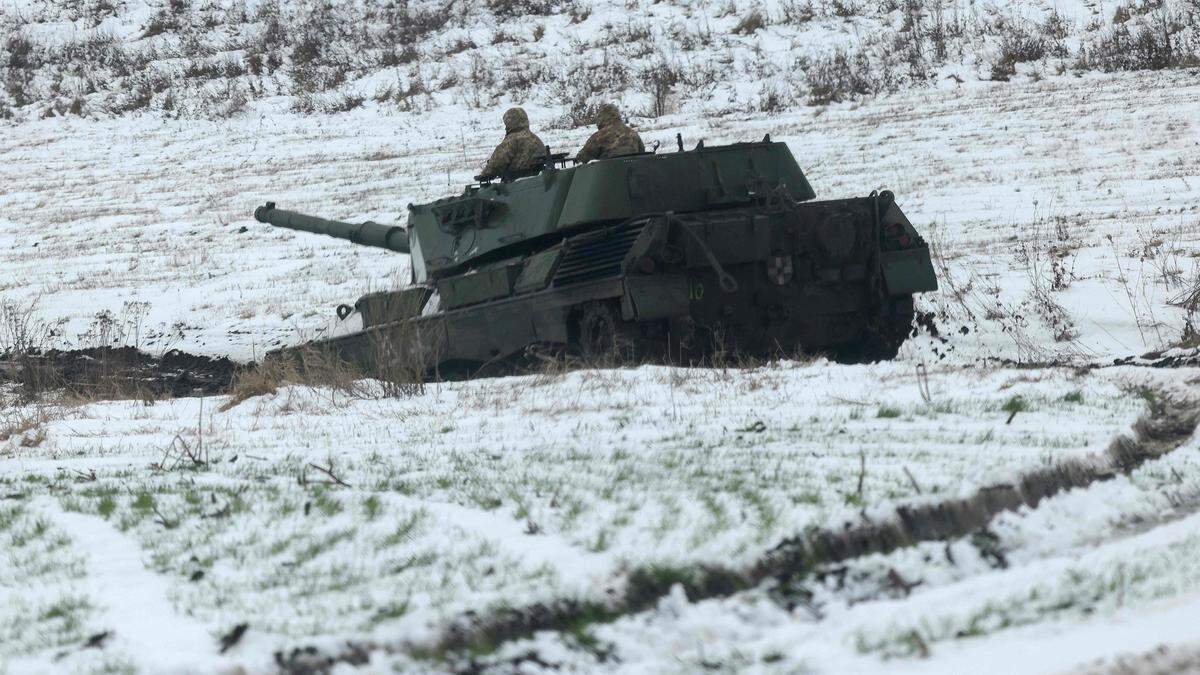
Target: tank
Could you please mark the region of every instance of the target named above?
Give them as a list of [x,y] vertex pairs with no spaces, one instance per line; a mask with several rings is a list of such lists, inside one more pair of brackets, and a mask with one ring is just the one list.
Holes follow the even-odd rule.
[[279,209],[269,202],[255,211],[256,220],[276,226],[326,235],[411,256],[411,286],[365,296],[337,309],[339,319],[361,321],[359,330],[311,344],[370,369],[400,354],[428,368],[482,368],[540,350],[566,350],[590,359],[608,356],[693,363],[718,355],[765,357],[821,352],[847,362],[892,359],[913,328],[913,294],[936,290],[937,283],[928,247],[888,190],[854,198],[820,201],[785,143],[763,141],[706,147],[626,156],[575,165],[558,155],[530,175],[472,184],[458,195],[408,207],[408,226],[345,223]]

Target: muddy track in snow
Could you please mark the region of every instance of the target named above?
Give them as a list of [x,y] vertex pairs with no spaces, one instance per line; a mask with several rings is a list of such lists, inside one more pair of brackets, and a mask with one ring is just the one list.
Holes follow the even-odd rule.
[[[1171,400],[1149,393],[1150,411],[1135,423],[1131,434],[1116,437],[1102,454],[1064,461],[1019,475],[1015,481],[982,487],[969,497],[919,505],[896,507],[894,516],[881,522],[865,522],[841,530],[824,529],[782,541],[752,565],[739,569],[710,565],[668,569],[660,567],[637,568],[628,575],[624,589],[607,601],[564,599],[518,608],[506,608],[482,615],[468,614],[450,623],[436,645],[440,653],[488,653],[501,644],[547,630],[564,630],[596,622],[607,622],[651,608],[677,584],[681,584],[691,601],[728,596],[771,580],[794,584],[824,567],[875,553],[885,554],[920,543],[958,539],[983,530],[997,515],[1024,507],[1035,508],[1042,500],[1069,489],[1083,488],[1128,473],[1147,462],[1167,455],[1191,437],[1200,421],[1200,402]],[[478,672],[481,663],[472,657],[460,665],[460,672]]]
[[131,347],[103,347],[72,350],[50,350],[30,354],[0,355],[0,383],[16,384],[22,396],[31,400],[46,392],[65,391],[84,399],[137,398],[153,399],[226,393],[241,366],[226,358],[210,358],[173,350],[156,357]]

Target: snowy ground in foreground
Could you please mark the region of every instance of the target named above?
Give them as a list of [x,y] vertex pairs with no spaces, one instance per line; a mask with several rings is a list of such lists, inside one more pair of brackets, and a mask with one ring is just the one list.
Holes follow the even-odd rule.
[[[9,438],[0,472],[0,493],[24,496],[0,502],[9,555],[1,559],[0,636],[15,670],[39,664],[70,667],[244,664],[266,669],[275,650],[352,638],[419,645],[462,612],[564,597],[603,598],[632,566],[694,562],[747,563],[779,541],[806,528],[885,517],[894,506],[956,496],[1055,460],[1099,452],[1147,407],[1138,387],[1184,390],[1200,381],[1198,370],[1111,369],[1095,371],[934,368],[925,384],[908,364],[843,367],[820,361],[735,371],[648,368],[434,385],[414,399],[358,400],[322,390],[287,389],[219,411],[223,399],[98,403],[70,409],[43,408],[42,439],[33,448]],[[805,610],[786,611],[757,592],[692,605],[675,596],[654,611],[592,630],[619,660],[600,664],[569,635],[535,640],[543,656],[594,667],[694,668],[704,660],[728,666],[868,668],[882,656],[910,657],[905,636],[919,627],[937,656],[1015,639],[1009,625],[1080,631],[1133,612],[1156,616],[1156,604],[1200,583],[1193,518],[1133,536],[1121,531],[1171,516],[1170,494],[1196,490],[1200,446],[1192,444],[1130,476],[1058,498],[1032,512],[1003,517],[996,528],[1010,568],[992,570],[971,540],[954,543],[954,565],[947,564],[942,544],[853,561],[849,588],[817,594],[820,622]],[[872,579],[889,567],[921,585],[903,601],[873,597]],[[216,638],[243,621],[252,627],[242,644],[220,658]],[[90,635],[114,632],[104,651],[77,649]],[[184,446],[211,459],[210,468],[194,468],[178,454]],[[315,466],[329,468],[346,485],[331,485]],[[974,638],[961,644],[951,638],[968,626]],[[1080,661],[1103,653],[1080,649],[1071,656]],[[1017,399],[1022,411],[1006,422]]]
[[[941,252],[943,291],[920,298],[950,341],[918,335],[895,363],[843,368],[823,361],[773,364],[755,370],[636,369],[434,385],[412,399],[352,399],[334,391],[291,388],[219,411],[223,398],[4,408],[0,431],[0,671],[270,667],[274,650],[368,638],[393,646],[430,640],[443,620],[467,611],[565,596],[602,597],[632,565],[745,562],[798,531],[887,514],[893,506],[955,496],[1057,459],[1099,451],[1147,408],[1139,387],[1196,391],[1198,370],[999,369],[976,365],[981,357],[1091,361],[1142,353],[1178,339],[1185,316],[1169,302],[1194,282],[1200,235],[1200,87],[1191,73],[1062,78],[1033,84],[916,92],[759,120],[663,118],[646,140],[746,140],[768,134],[788,141],[823,197],[847,196],[886,186]],[[406,258],[258,225],[248,215],[261,200],[341,219],[399,219],[404,205],[456,191],[485,153],[492,122],[472,112],[429,119],[358,111],[332,119],[273,115],[222,122],[50,120],[25,124],[0,142],[0,299],[37,302],[34,317],[61,325],[61,341],[78,346],[126,340],[154,352],[174,347],[243,358],[311,335],[327,324],[328,306],[407,277]],[[675,595],[646,613],[569,635],[548,634],[502,647],[496,659],[538,652],[544,661],[592,669],[693,672],[697,669],[846,672],[860,670],[1062,670],[1169,642],[1187,655],[1200,640],[1195,495],[1200,493],[1200,446],[1194,441],[1131,474],[1001,518],[993,529],[1008,566],[999,570],[978,540],[933,545],[849,562],[846,587],[817,588],[808,609],[786,610],[760,590],[693,604]],[[880,582],[891,569],[916,587],[909,597],[891,597]],[[381,669],[444,666],[395,654],[375,656]],[[244,621],[251,627],[238,645],[219,656],[217,638]],[[547,135],[564,150],[582,143],[583,129]],[[202,471],[179,461],[184,447],[214,460]],[[107,631],[102,649],[79,649],[89,637]],[[349,485],[328,485],[325,467]]]

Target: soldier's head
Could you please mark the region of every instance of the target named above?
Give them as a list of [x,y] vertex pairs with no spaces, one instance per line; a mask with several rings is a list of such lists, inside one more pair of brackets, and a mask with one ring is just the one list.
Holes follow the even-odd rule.
[[527,129],[529,128],[529,121],[526,113],[521,107],[513,107],[506,111],[503,116],[506,134]]
[[599,106],[596,111],[594,117],[597,128],[604,128],[612,125],[621,123],[621,116],[617,107],[611,103],[604,103]]

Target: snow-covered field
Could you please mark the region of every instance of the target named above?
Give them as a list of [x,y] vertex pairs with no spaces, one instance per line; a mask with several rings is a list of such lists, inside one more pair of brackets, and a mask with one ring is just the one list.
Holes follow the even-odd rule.
[[[335,651],[345,639],[374,642],[396,651],[376,658],[392,665],[435,669],[456,664],[410,660],[436,642],[447,621],[466,614],[569,597],[602,601],[636,568],[680,569],[692,564],[746,565],[790,534],[887,517],[896,506],[957,497],[1062,459],[1096,454],[1146,410],[1145,387],[1187,397],[1200,371],[932,368],[924,379],[907,362],[848,368],[820,361],[732,371],[646,368],[432,385],[424,395],[407,399],[354,400],[330,391],[290,388],[219,411],[221,398],[43,407],[40,442],[9,439],[0,476],[6,555],[0,628],[10,668],[198,668],[239,665],[269,670],[273,651],[314,644]],[[1128,476],[1050,500],[1035,510],[1004,517],[992,527],[1007,570],[986,559],[977,537],[851,561],[845,587],[817,583],[812,598],[790,612],[770,599],[765,588],[693,605],[674,595],[652,612],[531,642],[548,659],[599,667],[691,670],[703,662],[783,670],[868,668],[882,656],[913,656],[909,635],[919,629],[933,654],[957,658],[986,638],[1013,640],[1009,626],[1071,627],[1089,612],[1105,617],[1185,594],[1199,582],[1192,521],[1185,519],[1199,487],[1200,449],[1194,442]],[[883,579],[890,568],[917,586],[907,600],[893,599]],[[242,643],[222,657],[216,639],[241,622],[251,626]],[[89,636],[112,632],[103,650],[78,650]],[[499,652],[525,653],[532,645],[518,643]],[[964,629],[973,638],[968,646],[953,639]],[[1103,653],[1079,649],[1079,660]],[[186,451],[210,462],[195,466]]]
[[[450,627],[569,599],[600,606],[629,594],[640,575],[685,579],[708,566],[745,570],[791,537],[887,521],[903,508],[961,498],[1060,462],[1092,458],[1167,400],[1188,410],[1200,404],[1200,368],[1093,367],[1151,352],[1195,350],[1193,294],[1200,279],[1200,80],[1195,69],[1124,73],[1022,72],[1010,82],[984,82],[972,75],[987,64],[970,60],[929,85],[849,102],[763,111],[736,98],[758,96],[775,75],[747,75],[708,100],[678,96],[662,116],[634,118],[648,145],[771,138],[787,141],[821,197],[852,196],[887,187],[936,249],[941,291],[917,299],[931,318],[892,363],[844,367],[820,359],[721,369],[643,368],[560,372],[427,386],[423,395],[389,399],[367,384],[355,391],[291,386],[235,404],[225,396],[157,401],[4,401],[0,414],[0,672],[270,672],[306,646],[382,671],[851,672],[1057,672],[1194,667],[1200,642],[1200,444],[1193,438],[1133,469],[999,516],[983,531],[818,566],[797,578],[689,599],[682,586],[636,611],[581,616],[554,629],[445,652]],[[337,115],[296,114],[292,98],[271,90],[230,119],[103,114],[0,122],[0,297],[5,313],[60,347],[130,344],[156,354],[172,348],[245,360],[328,331],[335,304],[408,279],[407,257],[260,225],[250,215],[261,202],[346,220],[403,221],[406,206],[460,190],[490,150],[505,102],[464,104],[465,88],[449,88],[416,113],[371,103]],[[535,127],[557,151],[578,149],[589,130],[560,128],[565,103],[527,104]],[[777,19],[782,3],[769,3],[766,46],[798,41]],[[551,18],[541,48],[553,48],[574,23],[564,15]],[[750,37],[731,47],[740,69],[755,59]],[[597,3],[585,26],[610,21],[619,9]],[[1090,3],[1063,3],[1073,23],[1086,24]],[[746,13],[737,7],[710,30],[726,34]],[[13,345],[12,321],[0,324],[0,352]],[[803,30],[828,33],[827,16]],[[662,3],[663,22],[682,9]]]
[[[1160,349],[1179,339],[1186,313],[1174,304],[1196,282],[1200,213],[1200,87],[1192,70],[1061,79],[1021,86],[1000,85],[949,91],[919,90],[864,102],[783,114],[702,120],[674,114],[641,126],[647,142],[672,147],[674,134],[711,143],[772,137],[788,142],[821,197],[855,196],[886,186],[940,252],[942,293],[920,299],[921,309],[936,310],[946,345],[917,340],[905,358],[969,362],[985,356],[1027,361],[1106,359]],[[365,291],[397,286],[408,278],[406,257],[268,227],[252,220],[253,207],[270,199],[295,210],[343,219],[403,222],[406,203],[426,201],[462,189],[494,141],[495,114],[453,109],[435,116],[394,115],[374,108],[326,118],[267,113],[225,121],[168,121],[145,117],[94,122],[66,118],[27,123],[0,139],[0,227],[1,297],[36,309],[48,321],[65,320],[64,343],[89,346],[120,340],[157,352],[171,348],[250,359],[264,350],[317,335],[328,326],[335,303],[351,301]],[[570,151],[582,145],[587,129],[545,133],[552,147]]]

